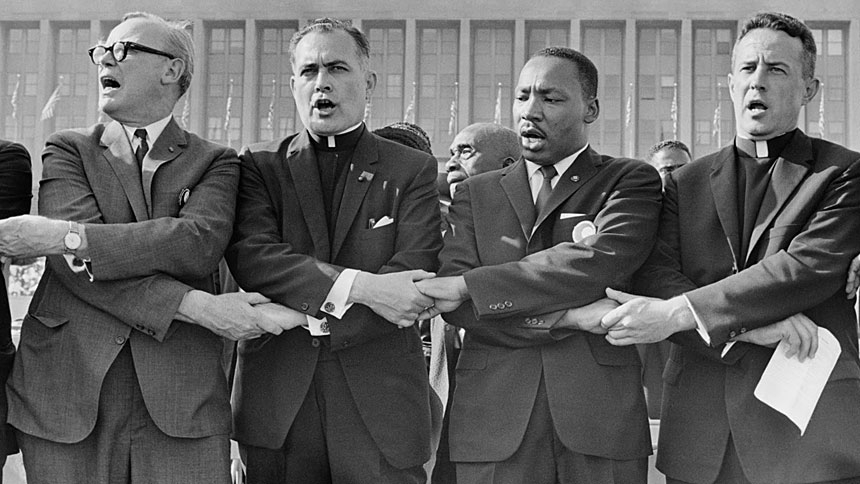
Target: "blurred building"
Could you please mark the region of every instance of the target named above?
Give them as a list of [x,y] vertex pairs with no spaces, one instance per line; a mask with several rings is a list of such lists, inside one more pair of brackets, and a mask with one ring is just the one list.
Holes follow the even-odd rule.
[[806,20],[814,32],[819,48],[817,73],[824,87],[803,113],[799,124],[807,133],[860,149],[860,1],[833,0],[817,3],[805,0],[694,2],[686,0],[543,0],[454,1],[448,0],[334,0],[326,2],[261,0],[154,0],[142,3],[95,0],[4,0],[0,26],[0,113],[2,137],[23,142],[34,155],[37,181],[40,177],[39,154],[47,135],[58,129],[87,126],[104,118],[98,111],[96,71],[85,51],[104,37],[127,10],[146,10],[169,18],[190,20],[198,56],[192,88],[177,105],[175,114],[181,125],[208,138],[239,148],[242,144],[284,136],[300,126],[290,92],[289,37],[310,19],[327,15],[352,19],[369,35],[379,81],[366,115],[371,129],[406,118],[422,126],[431,137],[436,154],[444,156],[453,137],[460,128],[477,121],[496,121],[514,128],[511,116],[512,90],[519,70],[531,53],[548,45],[567,45],[580,50],[594,60],[600,72],[600,118],[591,130],[591,143],[599,151],[614,155],[641,156],[657,141],[674,137],[688,144],[696,157],[713,151],[733,138],[733,111],[726,84],[732,46],[740,20],[760,10],[780,10]]

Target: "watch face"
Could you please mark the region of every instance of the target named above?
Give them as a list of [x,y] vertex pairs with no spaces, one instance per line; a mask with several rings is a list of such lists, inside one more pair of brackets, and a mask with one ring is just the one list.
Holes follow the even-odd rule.
[[66,250],[71,251],[77,250],[81,246],[82,240],[79,234],[74,232],[68,232],[64,238],[64,243]]

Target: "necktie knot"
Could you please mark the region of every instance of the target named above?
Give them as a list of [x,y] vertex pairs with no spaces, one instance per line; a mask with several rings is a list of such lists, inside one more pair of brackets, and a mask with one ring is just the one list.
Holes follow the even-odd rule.
[[557,171],[554,165],[546,165],[540,167],[540,171],[541,171],[544,178],[544,183],[550,181],[557,175]]

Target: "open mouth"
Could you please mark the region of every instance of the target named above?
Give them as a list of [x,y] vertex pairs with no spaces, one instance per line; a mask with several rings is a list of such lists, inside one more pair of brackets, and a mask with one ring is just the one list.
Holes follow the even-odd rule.
[[319,111],[323,112],[327,112],[333,110],[337,105],[329,99],[321,98],[313,102],[313,107]]
[[765,103],[759,100],[753,100],[747,103],[746,109],[754,113],[758,113],[766,111],[768,107]]
[[535,128],[531,127],[525,127],[520,129],[520,136],[525,139],[536,140],[544,139],[545,135],[539,130]]
[[109,76],[105,76],[100,79],[102,89],[120,89],[120,83],[115,79]]

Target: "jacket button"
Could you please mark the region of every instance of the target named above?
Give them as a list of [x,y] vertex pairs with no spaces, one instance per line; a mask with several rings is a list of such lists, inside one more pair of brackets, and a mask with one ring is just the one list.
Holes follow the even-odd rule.
[[344,342],[343,340],[342,347],[344,348],[348,347],[350,344],[351,343],[347,340],[345,340]]
[[307,303],[302,303],[301,306],[301,310],[303,311],[307,311],[309,308],[309,304]]
[[737,332],[733,330],[731,332],[730,330],[729,337],[731,338],[735,338],[737,336]]
[[747,330],[745,327],[744,328],[743,326],[740,330],[740,333],[743,334],[748,331]]
[[324,306],[324,311],[330,313],[334,311],[335,311],[335,305],[331,302],[326,302]]
[[313,347],[318,347],[320,346],[320,342],[318,338],[313,338],[311,342],[311,343]]
[[498,309],[497,305],[495,304],[490,304],[489,307],[491,310],[494,310]]
[[121,336],[116,336],[114,342],[118,345],[122,345],[125,343],[126,339],[125,337]]
[[505,301],[504,304],[505,307],[510,308],[514,305],[513,304],[511,301]]

